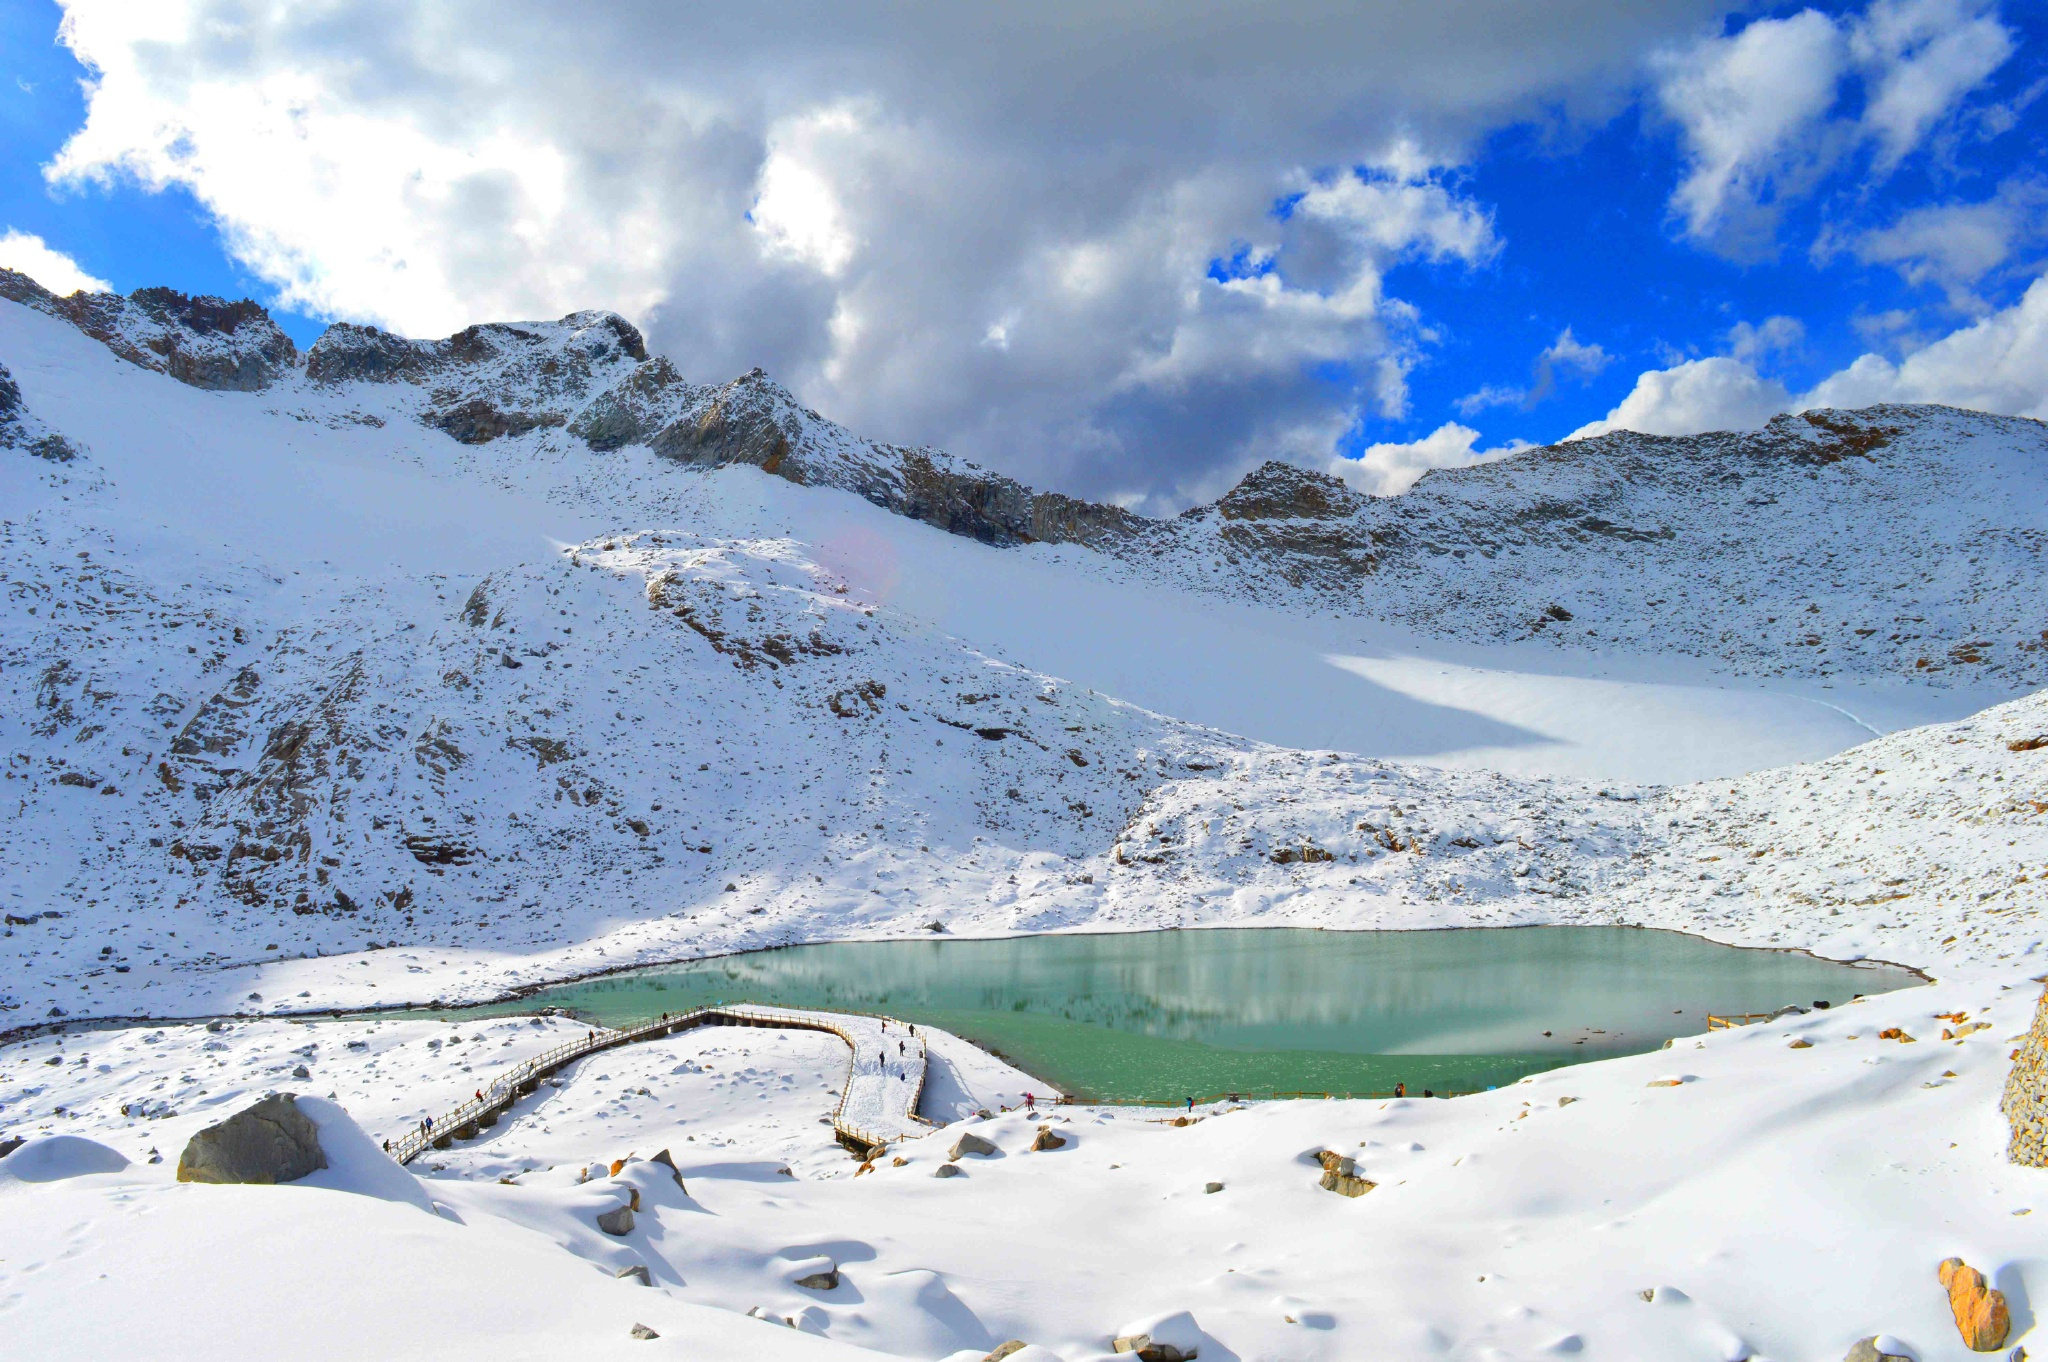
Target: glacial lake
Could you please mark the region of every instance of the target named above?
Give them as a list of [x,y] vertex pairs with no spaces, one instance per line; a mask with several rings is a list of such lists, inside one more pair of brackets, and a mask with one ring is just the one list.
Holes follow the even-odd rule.
[[1912,972],[1891,966],[1827,962],[1799,953],[1726,947],[1674,932],[1615,927],[1535,927],[1417,931],[1225,929],[817,944],[654,967],[540,990],[521,999],[454,1015],[504,1014],[551,1006],[614,1027],[708,1004],[745,1002],[880,1013],[953,1030],[1076,1098],[1173,1101],[1219,1094],[1356,1094],[1479,1090],[1564,1064],[1656,1049],[1668,1038],[1707,1030],[1709,1014],[1767,1013],[1789,1004],[1833,1004],[1922,982]]

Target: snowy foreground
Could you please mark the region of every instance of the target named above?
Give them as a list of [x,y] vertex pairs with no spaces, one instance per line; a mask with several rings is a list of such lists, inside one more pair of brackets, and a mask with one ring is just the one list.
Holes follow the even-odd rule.
[[[308,358],[263,325],[199,333],[102,299],[80,323],[0,300],[0,1031],[0,1138],[29,1141],[0,1162],[0,1357],[420,1356],[975,1359],[1016,1338],[1019,1362],[1099,1358],[1125,1326],[1177,1313],[1202,1359],[1607,1358],[1836,1362],[1858,1337],[1888,1333],[1924,1362],[1961,1356],[1935,1265],[1954,1254],[1991,1274],[2034,1354],[2048,1173],[2008,1165],[1996,1096],[2041,988],[2048,810],[2048,654],[2041,425],[1893,407],[1687,443],[1618,439],[1428,479],[1396,502],[1335,506],[1306,474],[1268,468],[1195,517],[1133,528],[1113,510],[1044,501],[1090,533],[985,542],[942,531],[943,491],[1005,489],[937,454],[858,441],[756,376],[692,388],[603,313],[422,343],[353,330]],[[559,1018],[310,1020],[309,1012],[478,1000],[599,970],[812,940],[923,938],[934,920],[955,936],[1261,924],[1345,929],[1624,923],[1917,967],[1936,983],[1449,1101],[1272,1103],[1173,1125],[1142,1109],[1018,1108],[1042,1082],[935,1034],[921,1114],[940,1125],[860,1170],[831,1137],[848,1047],[819,1032],[710,1028],[581,1060],[480,1137],[398,1168],[380,1147],[581,1029]],[[176,1184],[184,1142],[272,1090],[302,1094],[332,1166],[286,1187]],[[1318,1187],[1318,1150],[1350,1155],[1376,1187],[1356,1200]],[[999,1146],[933,1176],[966,1128]],[[595,1222],[637,1192],[642,1211],[622,1237]]]
[[[1907,990],[1835,1010],[1679,1042],[1666,1052],[1555,1071],[1495,1093],[1449,1101],[1279,1103],[1207,1112],[1184,1128],[1147,1109],[1049,1108],[974,1120],[973,1109],[1015,1106],[1031,1081],[948,1036],[935,1037],[931,1114],[949,1124],[861,1176],[821,1122],[845,1073],[845,1046],[820,1033],[709,1029],[588,1060],[486,1137],[440,1154],[414,1179],[362,1141],[352,1162],[284,1188],[177,1185],[170,1172],[188,1135],[271,1087],[302,1058],[323,1092],[378,1138],[412,1122],[421,1093],[463,1091],[569,1028],[563,1021],[251,1023],[79,1034],[12,1047],[0,1080],[7,1107],[37,1127],[95,1140],[133,1161],[118,1171],[0,1186],[0,1319],[11,1355],[46,1358],[246,1356],[287,1333],[307,1357],[416,1357],[460,1345],[507,1357],[829,1358],[978,1356],[1014,1336],[1071,1361],[1105,1355],[1112,1331],[1149,1315],[1191,1310],[1206,1358],[1527,1357],[1837,1359],[1860,1336],[1888,1331],[1929,1359],[1960,1356],[1933,1266],[1951,1253],[1985,1265],[2015,1308],[2015,1340],[2030,1339],[2048,1175],[2007,1165],[1996,1094],[2036,991],[1982,983]],[[1349,1152],[1378,1188],[1355,1201],[1320,1190],[1314,1150]],[[1000,1146],[949,1180],[930,1176],[962,1129]],[[654,1163],[579,1182],[592,1165],[663,1148],[675,1158],[687,1195]],[[623,1239],[597,1232],[593,1218],[626,1198],[639,1187],[643,1212]],[[1946,1044],[1936,1010],[1991,1025]],[[840,1269],[837,1289],[796,1288],[823,1256]],[[1041,1122],[1067,1138],[1064,1149],[1026,1152]],[[139,1101],[169,1103],[176,1115],[122,1116]],[[646,1266],[653,1289],[614,1273]],[[742,1317],[755,1308],[798,1327]],[[1916,1043],[1878,1039],[1897,1025]]]

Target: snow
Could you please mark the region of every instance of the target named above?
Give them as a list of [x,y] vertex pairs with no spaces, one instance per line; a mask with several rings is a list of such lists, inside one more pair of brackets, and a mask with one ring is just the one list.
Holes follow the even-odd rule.
[[[219,1356],[293,1343],[314,1356],[419,1356],[460,1343],[507,1356],[974,1357],[1013,1337],[1072,1362],[1103,1356],[1118,1327],[1181,1316],[1207,1357],[1828,1358],[1883,1330],[1930,1359],[1954,1347],[1933,1265],[1960,1253],[2014,1301],[2015,1343],[2032,1338],[2042,1173],[2005,1164],[1996,1092],[2039,991],[2048,711],[2042,680],[2039,427],[1939,410],[1884,409],[1857,426],[1781,423],[1762,441],[1615,439],[1425,479],[1407,497],[1346,505],[1337,539],[1380,555],[1366,583],[1319,568],[1314,523],[1202,513],[1119,540],[990,547],[887,512],[844,489],[904,481],[907,457],[796,411],[764,381],[663,388],[664,418],[743,398],[778,410],[815,485],[584,444],[572,424],[644,367],[599,314],[476,333],[477,368],[408,342],[421,381],[320,380],[300,366],[253,392],[198,391],[114,355],[55,316],[0,302],[0,358],[23,392],[22,430],[63,436],[70,463],[0,447],[0,931],[0,1130],[30,1139],[0,1163],[0,1330],[24,1356]],[[1211,925],[1359,928],[1624,922],[1925,969],[1936,983],[1449,1101],[1282,1103],[1208,1112],[1178,1128],[1140,1110],[1017,1107],[1046,1084],[933,1032],[917,1125],[891,1096],[915,1085],[813,1030],[707,1028],[591,1055],[543,1085],[494,1128],[400,1170],[381,1146],[586,1028],[562,1018],[309,1015],[470,999],[620,966],[815,940],[921,936],[935,918],[956,936]],[[179,1186],[172,1171],[189,1136],[275,1090],[297,1091],[330,1145],[330,1169],[286,1188]],[[537,427],[469,446],[428,425],[483,397]],[[840,1097],[898,1139],[866,1174],[831,1139]],[[1348,1152],[1378,1188],[1354,1201],[1316,1187],[1315,1150]],[[964,1128],[1003,1150],[930,1176]],[[622,1238],[593,1219],[638,1191],[644,1209]],[[1992,1028],[1943,1043],[1935,1015],[1963,1010]],[[844,1279],[829,1293],[793,1285],[823,1256]],[[641,1161],[666,1147],[689,1190]],[[1068,1145],[1027,1152],[1041,1122]]]

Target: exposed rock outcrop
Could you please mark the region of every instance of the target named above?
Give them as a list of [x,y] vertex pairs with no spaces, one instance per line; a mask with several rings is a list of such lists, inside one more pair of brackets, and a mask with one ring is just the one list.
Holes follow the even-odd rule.
[[21,449],[34,456],[55,463],[69,462],[77,456],[77,449],[61,436],[51,431],[27,409],[18,385],[4,365],[0,365],[0,449]]
[[298,349],[261,306],[249,300],[229,301],[213,296],[191,297],[168,288],[142,288],[124,298],[110,293],[76,293],[61,299],[24,274],[0,268],[0,296],[67,321],[126,360],[197,388],[258,392],[296,371]]
[[315,1123],[297,1107],[295,1094],[273,1094],[218,1124],[204,1128],[192,1137],[179,1159],[177,1181],[225,1184],[275,1184],[295,1181],[329,1165]]
[[1377,1184],[1358,1174],[1354,1158],[1325,1149],[1317,1157],[1323,1171],[1318,1183],[1321,1188],[1344,1196],[1356,1198],[1375,1188]]

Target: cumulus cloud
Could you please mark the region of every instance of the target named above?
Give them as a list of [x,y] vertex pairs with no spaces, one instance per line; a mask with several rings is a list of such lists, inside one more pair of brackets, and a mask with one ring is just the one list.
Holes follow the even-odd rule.
[[1103,7],[1067,0],[1014,11],[925,0],[880,8],[798,0],[682,10],[645,0],[598,6],[393,0],[367,7],[278,6],[251,0],[67,0],[64,39],[93,72],[86,121],[48,169],[65,186],[115,177],[188,190],[217,217],[232,253],[293,308],[437,335],[471,322],[612,306],[637,320],[689,374],[713,380],[760,363],[829,415],[884,438],[935,443],[1081,495],[1137,494],[1159,510],[1338,419],[1405,411],[1408,372],[1433,343],[1427,319],[1386,289],[1386,270],[1402,260],[1461,270],[1485,265],[1500,248],[1489,214],[1440,172],[1492,130],[1531,118],[1606,117],[1627,100],[1644,53],[1719,10],[1714,0],[1488,0],[1460,8],[1376,0],[1346,8],[1284,0],[1249,22],[1234,8]]
[[[1997,16],[1996,0],[1874,0],[1862,14],[1835,18],[1810,8],[1783,18],[1756,20],[1732,35],[1706,37],[1659,53],[1652,62],[1659,106],[1680,131],[1688,167],[1670,202],[1684,236],[1735,257],[1765,257],[1775,251],[1778,217],[1784,203],[1806,194],[1857,148],[1869,147],[1868,181],[1882,180],[1947,122],[2016,49],[2011,33]],[[1846,97],[1853,81],[1863,95],[1860,111]]]
[[1724,356],[1693,360],[1641,374],[1629,395],[1604,418],[1573,431],[1570,440],[1621,430],[1667,435],[1758,428],[1777,413],[1825,407],[1852,409],[1880,403],[1932,403],[2048,420],[2048,275],[2035,280],[2016,303],[1912,350],[1897,361],[1868,352],[1797,397],[1743,358]]
[[1860,407],[1879,402],[1930,402],[2048,420],[2048,278],[2036,279],[2018,302],[1917,350],[1896,363],[1871,353],[1816,386],[1801,402],[1802,406]]
[[1791,396],[1781,382],[1761,376],[1751,364],[1729,357],[1708,357],[1642,373],[1630,393],[1605,418],[1576,429],[1567,439],[1576,440],[1621,429],[1656,435],[1684,435],[1717,430],[1741,431],[1760,428],[1773,416],[1791,407]]
[[1404,493],[1429,470],[1470,466],[1500,460],[1532,446],[1520,439],[1486,450],[1477,449],[1480,431],[1451,421],[1416,441],[1379,443],[1367,447],[1356,457],[1341,457],[1331,460],[1326,469],[1357,489],[1379,497]]
[[111,291],[111,284],[86,272],[72,257],[49,246],[41,236],[21,232],[10,228],[0,239],[0,266],[27,275],[56,295],[68,295],[76,291],[99,292]]

